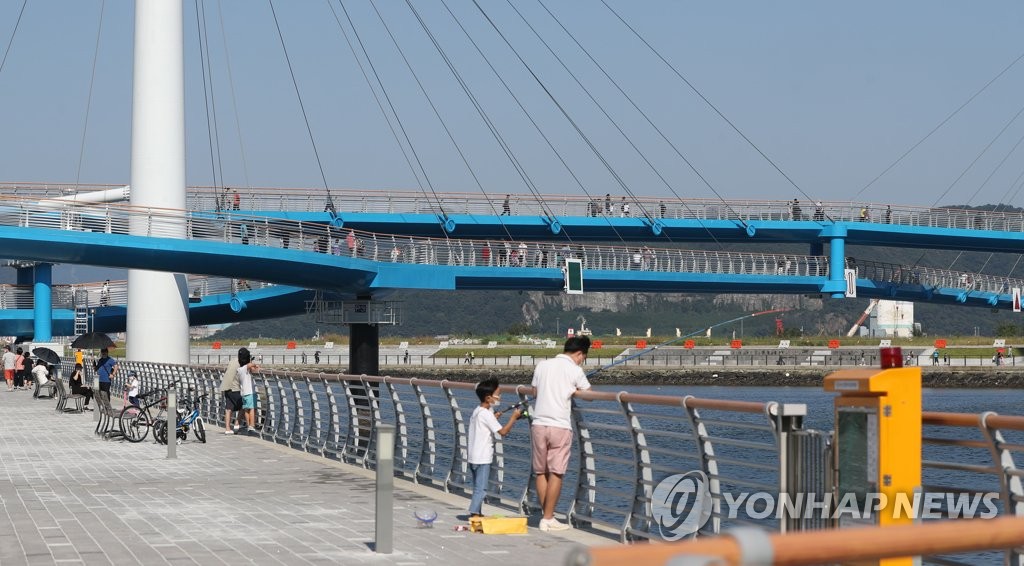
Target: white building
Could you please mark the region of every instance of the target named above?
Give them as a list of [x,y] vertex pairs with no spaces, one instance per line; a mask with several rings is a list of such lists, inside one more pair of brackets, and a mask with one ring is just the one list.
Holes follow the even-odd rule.
[[914,302],[900,301],[880,300],[871,316],[870,327],[872,335],[877,336],[904,337],[912,337],[914,330]]

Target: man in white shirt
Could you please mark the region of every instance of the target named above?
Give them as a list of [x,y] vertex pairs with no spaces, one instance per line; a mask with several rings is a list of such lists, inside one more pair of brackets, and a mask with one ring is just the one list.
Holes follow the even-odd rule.
[[540,362],[535,369],[532,385],[537,389],[531,431],[533,454],[533,469],[536,479],[536,488],[543,512],[539,527],[543,531],[555,531],[566,530],[571,527],[554,519],[554,508],[559,498],[565,472],[567,468],[572,444],[571,399],[578,391],[590,389],[590,384],[581,367],[588,354],[591,341],[585,335],[567,339],[563,348],[563,353],[552,359]]

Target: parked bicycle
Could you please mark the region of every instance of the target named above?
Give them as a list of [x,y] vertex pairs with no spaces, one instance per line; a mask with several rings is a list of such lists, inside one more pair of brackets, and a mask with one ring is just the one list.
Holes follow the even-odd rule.
[[[182,399],[177,411],[176,443],[181,444],[188,436],[190,429],[194,434],[197,440],[202,443],[206,442],[205,422],[200,413],[200,402],[208,396],[205,394],[197,397]],[[166,444],[168,440],[167,435],[167,419],[154,422],[154,435],[158,443]]]
[[[156,396],[153,401],[140,406],[127,405],[122,409],[119,419],[122,436],[130,442],[137,443],[144,440],[155,423],[166,419],[166,413],[167,389],[155,389],[141,394],[137,397],[143,402],[147,398]],[[157,416],[153,417],[150,410],[154,406],[158,407]],[[181,380],[177,380],[168,387],[174,387]]]

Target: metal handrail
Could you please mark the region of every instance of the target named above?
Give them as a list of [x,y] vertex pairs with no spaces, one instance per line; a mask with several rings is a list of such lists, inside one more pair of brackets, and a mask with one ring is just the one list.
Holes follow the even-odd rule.
[[[751,480],[752,474],[773,485],[777,482],[778,460],[785,458],[785,447],[779,443],[779,429],[793,428],[779,417],[776,403],[757,403],[624,393],[580,392],[575,399],[576,443],[581,453],[566,475],[567,487],[561,504],[575,523],[608,527],[622,540],[658,537],[658,526],[652,516],[651,497],[657,482],[671,474],[697,469],[709,477],[716,507],[724,494]],[[466,421],[477,402],[473,384],[433,380],[265,370],[254,376],[259,392],[257,408],[261,437],[296,449],[370,468],[376,463],[375,428],[383,421],[403,423],[395,439],[396,473],[413,481],[430,484],[446,492],[469,494]],[[527,509],[531,500],[530,438],[526,427],[519,427],[499,443],[490,485],[491,503],[515,510]],[[143,388],[164,387],[179,378],[179,389],[210,395],[201,408],[207,421],[223,425],[223,401],[217,393],[222,369],[208,366],[188,366],[122,361],[119,376],[133,369],[140,375]],[[715,446],[715,437],[727,439],[730,420],[748,435],[752,427],[761,437],[755,441],[765,456],[757,463],[776,462],[772,470],[746,465],[728,456],[728,448]],[[710,533],[734,523],[716,516],[702,531]],[[513,389],[520,399],[533,398],[534,388],[520,385]],[[695,448],[689,452],[679,446],[680,433],[690,438]],[[770,518],[760,522],[773,529],[781,528],[778,520]],[[124,386],[115,378],[114,394]],[[622,437],[603,438],[613,430]]]
[[[1024,489],[1015,459],[1024,455],[1024,446],[1010,444],[1005,440],[1008,433],[1020,438],[1024,432],[1024,417],[998,415],[994,413],[971,414],[936,412],[922,412],[923,435],[922,440],[923,455],[922,470],[926,491],[977,494],[999,492],[1003,514],[1024,518]],[[973,478],[969,490],[959,486],[937,483],[952,470]],[[929,447],[938,447],[948,451],[952,446],[963,459],[959,461],[944,461],[937,458]],[[1018,550],[1009,550],[1006,559],[1016,564],[1024,561],[1024,555]],[[946,563],[958,563],[949,559],[944,559]]]
[[1024,545],[1024,518],[1005,517],[988,520],[963,520],[891,527],[880,527],[819,531],[782,535],[767,535],[752,533],[719,536],[684,542],[655,545],[614,546],[576,549],[565,560],[566,565],[615,566],[691,564],[695,566],[739,566],[770,563],[785,566],[845,563],[878,563],[879,559],[932,554],[949,554],[987,550],[1001,550]]
[[[58,309],[73,309],[77,307],[94,307],[127,304],[128,288],[128,280],[111,280],[104,290],[104,283],[96,282],[69,284],[56,284],[51,286],[51,307]],[[190,297],[204,297],[221,294],[231,294],[270,287],[275,284],[260,281],[189,275],[187,281]],[[33,285],[0,284],[0,309],[31,309],[34,305],[34,296]],[[79,303],[80,295],[76,295],[77,291],[85,291],[85,303]]]
[[[376,262],[476,267],[560,268],[565,258],[579,258],[587,270],[678,272],[749,275],[823,277],[829,274],[829,257],[619,246],[585,245],[562,243],[523,242],[424,238],[380,234],[335,228],[328,224],[301,222],[247,215],[232,211],[214,214],[159,208],[109,204],[97,205],[70,204],[62,201],[33,201],[0,196],[0,224],[79,231],[89,231],[247,244],[339,255]],[[918,273],[918,279],[939,286],[958,288],[961,282],[969,282],[967,290],[1008,293],[1011,287],[1024,286],[1024,281],[953,271],[892,266],[865,261],[870,277],[893,281],[892,272]],[[856,264],[848,260],[848,268]]]
[[[652,511],[652,492],[659,481],[670,474],[693,470],[706,474],[714,507],[711,520],[699,533],[710,534],[751,522],[773,530],[786,530],[786,518],[772,517],[758,521],[727,517],[720,505],[727,495],[749,486],[789,493],[780,469],[792,458],[786,436],[797,431],[807,406],[644,394],[587,391],[576,393],[572,415],[577,453],[566,475],[567,492],[560,503],[575,524],[602,526],[624,540],[656,538],[660,533]],[[475,403],[472,384],[438,380],[265,370],[255,375],[259,393],[257,411],[262,438],[301,450],[366,467],[376,464],[375,429],[383,421],[403,424],[395,437],[396,473],[412,481],[431,484],[441,490],[468,495],[465,427],[459,426]],[[993,477],[994,487],[925,485],[926,491],[943,490],[953,493],[1000,492],[999,515],[1024,517],[1023,475],[1015,460],[1024,450],[1024,416],[923,412],[924,477],[947,469]],[[202,409],[207,420],[223,425],[223,401],[217,393],[222,372],[220,368],[122,361],[118,377],[137,370],[144,389],[164,387],[178,379],[179,389],[210,396]],[[519,511],[530,507],[530,439],[524,428],[515,429],[499,446],[491,482],[491,502]],[[929,446],[962,447],[955,462],[929,459]],[[508,386],[521,401],[535,395],[532,386]],[[1023,560],[1018,550],[1010,550],[1006,558],[1016,564]],[[114,395],[123,389],[123,379],[114,379]],[[71,363],[64,364],[64,375],[71,375]]]
[[[820,206],[811,201],[779,200],[733,199],[680,199],[641,196],[627,198],[631,216],[656,219],[731,220],[793,220],[813,222],[861,222],[907,226],[1024,232],[1024,213],[971,210],[946,207],[928,207],[859,201],[822,201]],[[418,191],[385,189],[379,190],[331,188],[331,200],[338,211],[376,213],[439,213],[441,209],[450,214],[472,214],[497,215],[505,212],[505,194],[487,195],[458,192],[440,192],[430,198]],[[623,198],[559,195],[509,194],[508,214],[524,216],[579,216],[620,217]],[[239,209],[247,211],[272,211],[323,212],[327,205],[327,193],[321,188],[236,187],[229,190],[239,195]],[[0,189],[3,194],[36,198],[53,198],[81,192],[118,188],[124,185],[88,185],[32,183],[2,183]],[[186,188],[187,210],[202,211],[226,210],[233,207],[233,197],[229,203],[225,188],[197,186]]]

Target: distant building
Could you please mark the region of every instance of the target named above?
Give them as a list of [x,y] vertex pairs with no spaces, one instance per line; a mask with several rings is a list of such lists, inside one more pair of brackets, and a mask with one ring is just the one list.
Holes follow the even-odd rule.
[[899,337],[904,338],[913,336],[915,327],[914,318],[914,303],[907,301],[899,301],[881,300],[871,315],[869,327],[873,336],[882,337]]

